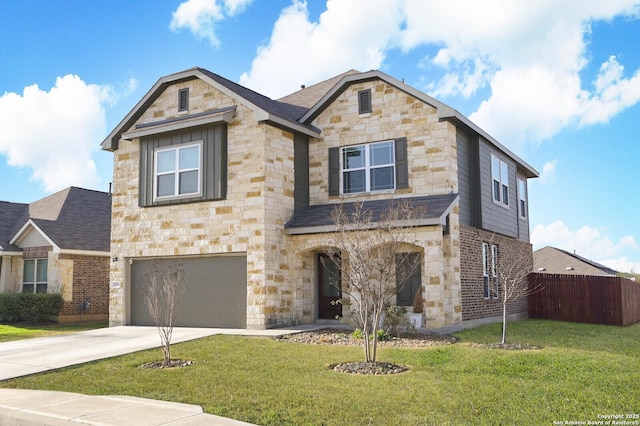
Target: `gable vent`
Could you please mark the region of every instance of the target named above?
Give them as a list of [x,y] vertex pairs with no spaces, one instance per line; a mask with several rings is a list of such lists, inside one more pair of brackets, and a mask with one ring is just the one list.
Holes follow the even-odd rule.
[[369,89],[367,90],[363,90],[358,92],[358,113],[361,114],[371,113],[372,109],[371,104],[371,90]]
[[178,111],[187,111],[189,108],[189,88],[179,89],[178,102]]

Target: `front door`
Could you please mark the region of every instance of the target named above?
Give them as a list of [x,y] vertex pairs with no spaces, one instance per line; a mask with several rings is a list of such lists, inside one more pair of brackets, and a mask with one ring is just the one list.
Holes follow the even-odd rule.
[[319,305],[318,318],[323,319],[335,319],[342,316],[342,304],[336,302],[342,298],[340,287],[340,272],[338,264],[326,254],[320,253],[317,260],[318,266],[318,295]]

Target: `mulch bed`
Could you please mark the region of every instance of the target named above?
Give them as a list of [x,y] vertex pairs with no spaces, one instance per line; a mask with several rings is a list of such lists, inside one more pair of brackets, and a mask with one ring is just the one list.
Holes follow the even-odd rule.
[[[315,331],[283,336],[279,337],[279,341],[296,343],[326,345],[342,345],[363,346],[364,342],[351,336],[351,332],[344,329],[324,329]],[[413,334],[406,334],[383,341],[378,341],[378,347],[414,348],[440,346],[454,343],[458,340],[452,336],[447,335],[415,333]],[[402,373],[410,369],[405,366],[384,362],[349,362],[329,365],[329,369],[344,373],[366,375],[382,375]]]
[[145,369],[166,369],[175,368],[186,367],[193,364],[193,361],[190,360],[172,359],[169,364],[165,364],[164,361],[156,361],[145,363],[138,368]]

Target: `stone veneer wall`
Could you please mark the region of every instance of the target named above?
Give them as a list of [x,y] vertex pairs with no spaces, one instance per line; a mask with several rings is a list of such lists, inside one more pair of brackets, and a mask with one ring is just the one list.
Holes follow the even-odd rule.
[[[234,253],[247,254],[247,328],[262,328],[291,322],[291,282],[286,277],[287,265],[280,260],[285,254],[283,224],[293,213],[293,134],[265,125],[260,125],[252,118],[252,111],[242,105],[237,105],[236,116],[227,128],[228,187],[226,200],[143,208],[138,207],[139,141],[121,140],[114,154],[114,170],[111,244],[112,255],[119,259],[111,268],[110,325],[119,325],[128,323],[128,258],[203,255]],[[200,80],[190,80],[169,87],[141,117],[138,123],[147,123],[183,115],[177,112],[177,94],[180,88],[190,88],[189,114],[235,105],[234,100]]]
[[[138,207],[139,141],[121,140],[114,154],[114,170],[111,249],[118,261],[111,265],[110,325],[127,324],[128,258],[242,253],[247,255],[247,328],[261,328],[316,321],[315,251],[326,245],[327,236],[322,234],[293,236],[284,234],[284,223],[291,218],[293,210],[293,134],[254,121],[250,110],[202,81],[193,79],[170,86],[139,119],[137,123],[147,123],[183,116],[177,110],[177,92],[186,86],[190,88],[189,114],[236,105],[236,117],[228,126],[228,184],[227,199],[219,201],[145,208]],[[369,82],[350,87],[311,123],[321,129],[323,138],[309,140],[310,204],[339,202],[341,197],[328,197],[327,148],[407,137],[410,187],[404,190],[345,197],[348,201],[399,196],[446,194],[458,191],[455,128],[450,122],[439,122],[435,109],[385,83]],[[423,282],[430,326],[448,325],[461,321],[460,256],[458,206],[451,215],[451,234],[443,237],[441,226],[419,228],[412,243],[425,252]],[[357,114],[357,92],[371,87],[373,112],[363,116]]]
[[[502,295],[497,299],[484,299],[484,290],[482,256],[482,242],[498,245],[498,256],[513,256],[513,253],[517,253],[520,245],[527,245],[531,254],[530,264],[533,268],[533,254],[529,243],[471,227],[460,225],[461,264],[462,310],[462,320],[465,321],[502,316]],[[527,297],[520,297],[516,300],[508,303],[508,314],[520,314],[528,312]]]
[[[401,194],[412,195],[429,195],[454,193],[458,192],[456,129],[450,122],[439,122],[436,109],[386,83],[379,81],[351,85],[325,110],[311,123],[322,130],[322,138],[310,141],[309,151],[310,161],[309,170],[310,192],[310,205],[341,201],[339,197],[328,197],[328,148],[333,147],[354,145],[406,137],[409,163],[409,188],[396,191],[382,191],[376,194],[352,195],[344,197],[351,201],[355,199],[382,199]],[[358,115],[358,91],[371,89],[373,113]]]

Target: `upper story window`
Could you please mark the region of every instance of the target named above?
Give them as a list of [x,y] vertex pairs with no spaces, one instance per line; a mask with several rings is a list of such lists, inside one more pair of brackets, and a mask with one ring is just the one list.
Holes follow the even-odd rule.
[[492,189],[494,202],[507,206],[509,205],[509,180],[508,165],[497,157],[492,154],[492,183],[493,181]]
[[371,93],[371,89],[366,89],[368,90],[363,90],[358,92],[358,114],[367,114],[372,112]]
[[371,144],[348,147],[342,149],[342,193],[347,194],[378,191],[391,189],[395,189],[395,162],[394,141],[386,141]]
[[403,189],[409,187],[409,182],[407,152],[407,138],[399,138],[394,140],[347,147],[331,147],[328,151],[328,188],[329,196],[337,196],[341,194],[352,194],[394,189]]
[[188,111],[189,107],[189,88],[184,88],[179,90],[178,95],[178,111],[180,112],[184,111]]
[[22,293],[47,293],[47,277],[48,259],[28,259],[24,260],[23,269],[23,278]]
[[518,186],[519,208],[519,217],[525,220],[527,216],[526,195],[526,182],[522,179],[518,179]]
[[160,149],[155,151],[155,163],[154,165],[155,180],[154,198],[159,199],[170,197],[192,196],[200,194],[201,156],[201,143],[180,146]]

